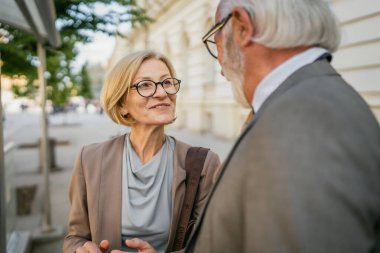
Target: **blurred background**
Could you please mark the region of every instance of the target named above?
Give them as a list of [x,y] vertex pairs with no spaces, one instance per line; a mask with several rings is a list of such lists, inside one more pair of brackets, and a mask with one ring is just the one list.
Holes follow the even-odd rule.
[[[2,207],[0,252],[61,252],[62,240],[66,225],[69,206],[67,193],[73,162],[82,145],[105,140],[126,132],[128,128],[115,125],[104,115],[99,102],[99,96],[105,75],[122,56],[136,50],[153,49],[163,53],[171,59],[182,83],[177,102],[177,121],[167,128],[168,133],[193,145],[209,146],[224,159],[239,134],[247,112],[234,102],[229,84],[220,74],[220,65],[209,55],[200,38],[214,25],[214,15],[218,0],[55,0],[48,1],[30,0],[0,0],[0,50],[3,147],[1,178]],[[342,42],[340,48],[333,56],[333,65],[350,84],[360,93],[370,106],[376,117],[380,122],[380,28],[380,2],[371,0],[329,0],[329,4],[339,19],[342,30]],[[42,24],[51,27],[43,32],[37,31]],[[51,8],[43,8],[48,2]]]

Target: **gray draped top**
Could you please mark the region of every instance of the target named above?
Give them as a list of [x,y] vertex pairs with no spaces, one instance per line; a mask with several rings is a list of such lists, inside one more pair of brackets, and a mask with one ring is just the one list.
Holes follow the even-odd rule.
[[148,163],[142,164],[138,156],[131,145],[129,138],[129,134],[126,134],[123,156],[122,181],[122,240],[123,250],[134,251],[125,246],[125,239],[139,238],[148,242],[159,252],[165,252],[168,240],[171,220],[171,193],[173,173],[173,161],[175,141],[172,137],[166,136],[165,142],[161,148]]

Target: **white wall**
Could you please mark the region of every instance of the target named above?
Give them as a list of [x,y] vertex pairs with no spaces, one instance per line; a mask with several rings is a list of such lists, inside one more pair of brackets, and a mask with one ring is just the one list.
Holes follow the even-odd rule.
[[342,43],[339,49],[334,56],[333,64],[344,78],[360,93],[370,106],[380,122],[380,1],[368,0],[336,0],[332,2],[332,6],[337,16],[341,23],[342,31]]

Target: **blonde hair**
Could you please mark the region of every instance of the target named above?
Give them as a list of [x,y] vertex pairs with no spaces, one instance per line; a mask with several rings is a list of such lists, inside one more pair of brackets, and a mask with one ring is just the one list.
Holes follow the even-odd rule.
[[108,72],[101,93],[101,103],[104,110],[107,114],[115,123],[128,126],[131,126],[135,121],[129,114],[125,115],[121,115],[120,109],[124,100],[125,100],[129,91],[129,88],[137,72],[144,61],[152,59],[156,59],[161,61],[168,67],[171,77],[177,77],[173,66],[168,58],[157,52],[150,50],[145,50],[132,53],[125,56]]

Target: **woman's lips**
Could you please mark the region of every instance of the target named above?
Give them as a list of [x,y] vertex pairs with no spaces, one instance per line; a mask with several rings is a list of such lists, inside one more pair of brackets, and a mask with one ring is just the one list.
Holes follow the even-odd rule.
[[170,104],[166,103],[161,103],[157,104],[153,106],[149,107],[149,109],[156,109],[165,108],[170,106]]

